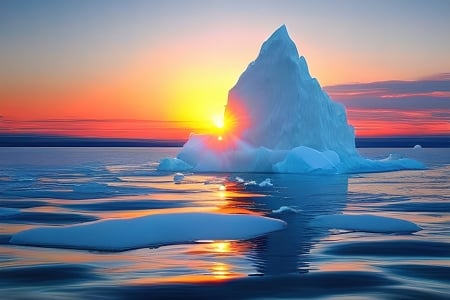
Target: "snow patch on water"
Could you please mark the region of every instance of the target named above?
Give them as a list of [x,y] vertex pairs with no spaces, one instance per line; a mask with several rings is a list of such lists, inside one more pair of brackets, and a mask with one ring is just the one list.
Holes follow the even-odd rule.
[[172,214],[159,214],[130,219],[112,219],[71,226],[47,227],[34,228],[14,234],[10,240],[10,244],[62,248],[70,248],[92,250],[117,251],[173,244],[188,243],[203,240],[245,240],[282,229],[286,226],[286,222],[276,219],[254,215],[205,213],[176,213]]
[[422,228],[414,223],[409,221],[390,217],[386,217],[367,214],[357,215],[351,215],[336,214],[332,215],[323,215],[315,217],[310,223],[311,226],[324,228],[357,231],[380,233],[413,233],[421,230]]
[[178,184],[182,182],[185,176],[183,173],[175,173],[175,176],[174,174],[173,179],[174,183]]
[[281,207],[275,210],[272,210],[272,213],[276,214],[285,213],[300,213],[301,211],[301,210],[293,208],[294,207],[285,206],[281,206]]

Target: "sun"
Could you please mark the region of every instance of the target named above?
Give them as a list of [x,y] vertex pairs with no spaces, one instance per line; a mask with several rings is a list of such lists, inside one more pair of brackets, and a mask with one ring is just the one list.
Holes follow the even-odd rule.
[[216,128],[220,129],[224,129],[225,125],[224,119],[223,116],[218,115],[214,115],[212,119],[213,123],[214,124]]

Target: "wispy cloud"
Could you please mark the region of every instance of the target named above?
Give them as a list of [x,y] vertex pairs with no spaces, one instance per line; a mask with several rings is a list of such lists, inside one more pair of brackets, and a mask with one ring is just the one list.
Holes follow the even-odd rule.
[[450,73],[443,73],[413,81],[382,81],[378,82],[345,84],[325,87],[325,89],[333,100],[343,103],[346,107],[350,122],[354,125],[358,135],[400,135],[423,134],[450,134]]
[[108,137],[129,138],[186,139],[191,132],[205,131],[200,124],[194,122],[178,121],[145,120],[123,119],[55,119],[33,120],[14,120],[6,118],[0,118],[0,133],[20,134],[21,133],[44,134],[68,136],[93,137]]

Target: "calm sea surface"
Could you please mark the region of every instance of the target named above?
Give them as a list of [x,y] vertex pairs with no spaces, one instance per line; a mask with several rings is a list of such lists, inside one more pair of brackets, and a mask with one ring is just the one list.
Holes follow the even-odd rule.
[[[371,158],[383,158],[392,153],[420,160],[427,165],[427,170],[328,176],[314,176],[275,174],[187,174],[180,184],[174,184],[173,173],[156,172],[157,163],[161,157],[176,156],[179,148],[0,148],[0,221],[0,299],[304,299],[450,299],[450,149],[360,149],[361,155]],[[127,218],[153,214],[191,211],[255,214],[279,218],[288,223],[287,229],[246,241],[211,241],[119,252],[108,252],[17,246],[8,244],[11,235],[25,229],[44,226],[61,226],[112,218]],[[424,229],[413,234],[382,234],[314,228],[308,225],[315,216],[340,213],[360,213],[399,218],[417,223]],[[236,175],[245,180],[260,182],[270,177],[273,187],[246,186],[236,183]],[[273,213],[282,206],[288,206],[300,212]],[[118,240],[128,232],[117,232]]]

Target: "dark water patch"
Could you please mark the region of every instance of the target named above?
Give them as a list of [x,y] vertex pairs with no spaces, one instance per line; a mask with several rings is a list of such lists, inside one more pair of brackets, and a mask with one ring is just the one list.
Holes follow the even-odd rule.
[[154,189],[146,188],[120,187],[112,187],[108,190],[102,191],[87,191],[81,192],[78,190],[74,191],[69,187],[68,191],[46,190],[41,188],[21,190],[16,190],[4,191],[2,194],[6,196],[12,197],[31,198],[47,198],[54,199],[77,200],[86,200],[103,198],[107,198],[118,195],[122,196],[131,195],[137,195],[154,192]]
[[426,257],[450,257],[450,243],[440,242],[415,241],[399,240],[393,240],[391,241],[363,242],[355,242],[335,245],[328,248],[325,252],[326,254],[339,255],[372,256],[389,256]]
[[139,285],[122,286],[115,288],[103,288],[87,291],[85,297],[90,298],[101,295],[107,298],[121,299],[236,299],[273,298],[291,298],[296,299],[308,297],[320,297],[360,293],[374,288],[387,286],[397,283],[373,272],[319,272],[299,275],[277,276],[253,276],[227,281],[191,284]]
[[51,265],[43,265],[19,267],[4,267],[0,269],[0,286],[5,285],[10,286],[14,284],[21,285],[25,284],[30,285],[57,284],[77,282],[101,278],[93,272],[92,268],[87,266],[70,264],[53,264]]
[[[348,200],[353,202],[364,203],[384,203],[401,202],[405,202],[410,201],[410,197],[395,195],[386,194],[382,194],[362,193],[348,192]],[[365,181],[364,184],[368,184]]]
[[43,198],[56,199],[77,200],[81,200],[101,198],[105,198],[113,196],[115,194],[112,192],[104,193],[80,193],[74,192],[70,190],[66,191],[56,191],[41,189],[37,189],[16,190],[4,191],[2,195],[9,196],[19,197],[26,198]]
[[383,207],[385,208],[392,211],[397,211],[420,212],[432,212],[449,213],[450,211],[450,203],[440,202],[410,202],[406,203],[400,203],[390,204]]
[[[9,240],[11,239],[11,235],[8,235],[0,234],[0,245],[9,244]],[[1,262],[1,258],[0,260]]]
[[46,206],[50,205],[46,202],[44,201],[35,200],[16,199],[12,200],[0,200],[0,207],[15,208],[17,209],[30,208],[45,206]]
[[182,201],[169,201],[147,200],[140,200],[138,201],[112,201],[92,203],[74,204],[64,205],[65,208],[81,210],[88,211],[111,211],[134,210],[159,209],[172,208],[186,206],[188,202]]
[[[447,291],[445,290],[440,291],[432,287],[426,288],[415,286],[401,286],[392,288],[393,287],[384,288],[375,292],[375,296],[377,296],[372,299],[407,300],[416,300],[420,299],[433,300],[448,300],[449,298]],[[373,294],[373,291],[367,291],[367,294]],[[363,298],[362,299],[366,298],[366,294],[362,294]]]
[[404,276],[417,278],[423,280],[437,280],[445,282],[450,284],[450,267],[448,266],[427,265],[413,264],[400,264],[396,265],[383,266],[383,268],[388,270],[395,274]]
[[82,214],[60,213],[33,212],[22,212],[22,213],[12,216],[6,219],[2,219],[2,223],[25,224],[36,224],[59,225],[73,224],[87,222],[98,220],[98,218],[93,216]]

